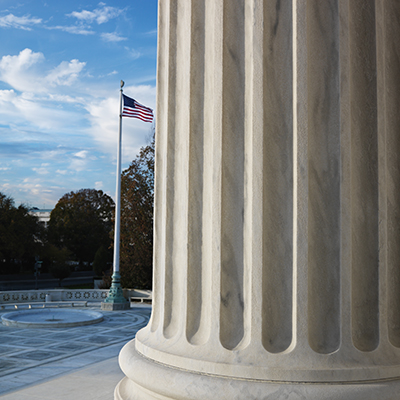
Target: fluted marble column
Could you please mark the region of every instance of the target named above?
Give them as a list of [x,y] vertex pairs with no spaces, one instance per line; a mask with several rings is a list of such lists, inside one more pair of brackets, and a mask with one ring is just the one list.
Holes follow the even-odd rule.
[[153,313],[149,324],[121,351],[120,364],[126,376],[116,389],[116,399],[306,399],[387,400],[400,399],[400,49],[400,1],[389,0],[160,0],[157,99],[154,281]]

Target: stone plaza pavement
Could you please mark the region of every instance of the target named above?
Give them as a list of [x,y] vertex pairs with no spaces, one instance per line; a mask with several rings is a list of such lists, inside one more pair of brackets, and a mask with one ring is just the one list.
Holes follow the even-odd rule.
[[[118,355],[121,348],[134,337],[137,331],[146,325],[150,316],[151,306],[146,304],[135,304],[130,310],[120,311],[101,311],[104,316],[104,320],[98,324],[67,328],[23,328],[3,326],[0,322],[0,398],[6,400],[47,400],[112,399],[114,389],[119,380],[124,376],[118,365]],[[99,311],[99,307],[88,307],[84,309]],[[0,317],[5,313],[11,310],[0,310]]]

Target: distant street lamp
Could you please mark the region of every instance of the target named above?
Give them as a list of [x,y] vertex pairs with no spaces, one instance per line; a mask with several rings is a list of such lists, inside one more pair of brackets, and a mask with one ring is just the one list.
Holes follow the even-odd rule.
[[40,274],[40,270],[43,262],[38,260],[36,257],[36,259],[34,268],[35,270],[34,274],[35,278],[35,290],[39,289],[38,288],[38,277]]

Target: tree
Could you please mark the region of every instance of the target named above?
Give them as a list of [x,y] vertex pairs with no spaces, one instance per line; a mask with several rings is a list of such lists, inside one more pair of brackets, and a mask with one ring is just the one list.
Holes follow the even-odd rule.
[[96,252],[101,246],[109,250],[111,243],[110,233],[112,229],[112,219],[114,207],[114,203],[111,197],[99,190],[91,189],[82,189],[76,192],[70,192],[66,194],[60,199],[51,213],[48,228],[48,233],[49,241],[61,249],[65,247],[69,250],[74,258],[81,263],[92,263]]
[[16,207],[12,198],[0,192],[0,273],[20,273],[18,272],[33,270],[35,255],[40,253],[42,246],[43,229],[39,223],[37,218],[29,214],[29,209],[22,204]]
[[123,287],[147,288],[151,288],[152,282],[153,226],[154,184],[154,165],[155,143],[154,138],[148,146],[142,147],[138,156],[133,160],[128,169],[123,171],[121,179],[121,220],[120,243],[120,265],[121,283]]
[[97,251],[94,258],[93,265],[93,270],[97,276],[101,277],[106,271],[111,269],[112,267],[112,262],[110,251],[109,251],[103,246],[101,246]]
[[65,248],[61,249],[57,249],[56,247],[53,247],[52,252],[52,258],[53,258],[51,266],[49,267],[49,271],[53,276],[54,278],[59,279],[59,286],[61,287],[61,281],[71,275],[71,267],[66,263],[70,258],[70,254],[69,250]]

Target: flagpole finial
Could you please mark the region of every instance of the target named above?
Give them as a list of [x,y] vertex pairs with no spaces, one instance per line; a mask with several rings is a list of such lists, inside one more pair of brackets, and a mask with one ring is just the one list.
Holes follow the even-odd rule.
[[123,88],[124,84],[125,84],[123,80],[121,80],[120,84],[121,90]]

